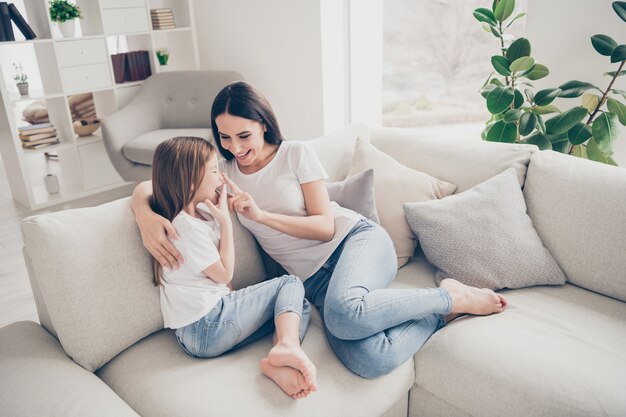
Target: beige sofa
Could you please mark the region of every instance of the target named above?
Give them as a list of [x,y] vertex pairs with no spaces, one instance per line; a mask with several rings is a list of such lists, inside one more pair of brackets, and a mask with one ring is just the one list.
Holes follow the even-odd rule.
[[[626,416],[624,381],[626,369],[626,170],[519,145],[485,143],[479,140],[427,135],[415,130],[370,129],[356,125],[311,141],[333,181],[346,176],[356,136],[362,137],[403,164],[457,185],[459,193],[513,166],[522,182],[529,215],[543,241],[569,279],[563,287],[538,287],[504,291],[511,306],[499,316],[460,318],[433,335],[414,357],[389,374],[373,380],[362,379],[341,366],[327,343],[316,310],[303,345],[319,368],[319,391],[300,401],[291,400],[259,372],[258,363],[272,345],[269,337],[235,352],[206,361],[184,355],[171,330],[162,329],[158,293],[151,283],[149,262],[126,199],[96,207],[31,217],[23,221],[24,251],[41,323],[19,322],[0,329],[0,415],[7,416],[387,416]],[[236,225],[237,266],[234,280],[240,287],[264,278],[264,268],[253,238],[240,225]],[[419,253],[398,272],[393,288],[434,287],[434,268]]]

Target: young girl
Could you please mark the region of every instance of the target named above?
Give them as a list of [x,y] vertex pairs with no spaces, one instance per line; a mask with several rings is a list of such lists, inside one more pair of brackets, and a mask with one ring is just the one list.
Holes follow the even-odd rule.
[[165,141],[157,147],[153,160],[152,183],[154,192],[150,202],[154,211],[171,221],[178,237],[173,243],[187,261],[178,269],[163,269],[153,257],[154,283],[159,286],[161,306],[165,326],[174,329],[178,342],[189,355],[202,358],[215,357],[248,344],[276,329],[275,345],[261,362],[262,371],[294,399],[303,398],[316,389],[316,368],[299,346],[308,325],[310,309],[301,281],[293,275],[286,275],[235,291],[230,289],[235,259],[232,223],[228,208],[226,186],[218,167],[217,151],[205,139],[194,137],[177,137]]

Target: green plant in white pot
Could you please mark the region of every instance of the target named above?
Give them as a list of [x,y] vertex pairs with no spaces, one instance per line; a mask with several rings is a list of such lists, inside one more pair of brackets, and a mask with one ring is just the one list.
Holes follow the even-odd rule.
[[27,96],[29,93],[29,89],[28,78],[27,74],[23,71],[21,62],[18,64],[14,63],[12,65],[15,72],[13,78],[19,91],[22,96]]
[[75,33],[75,25],[76,19],[82,18],[81,12],[79,6],[70,2],[67,0],[51,0],[49,8],[50,16],[52,21],[56,22],[61,32],[64,37],[73,37]]

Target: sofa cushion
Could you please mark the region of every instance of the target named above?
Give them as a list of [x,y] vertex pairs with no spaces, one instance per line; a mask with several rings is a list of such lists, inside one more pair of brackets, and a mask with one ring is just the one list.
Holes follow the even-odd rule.
[[25,321],[14,323],[0,329],[0,415],[15,417],[48,416],[102,417],[107,416],[139,416],[103,382],[93,374],[75,364],[65,353],[57,340],[36,323]]
[[357,140],[351,167],[348,175],[352,176],[368,169],[374,169],[374,183],[376,206],[381,225],[387,230],[393,242],[398,262],[398,268],[402,267],[414,253],[416,246],[416,240],[405,218],[402,206],[404,202],[425,201],[444,197],[453,193],[457,187],[453,184],[448,183],[421,172],[406,167],[365,141]]
[[370,169],[341,181],[327,183],[327,190],[331,201],[335,201],[341,206],[352,210],[377,223],[380,223],[379,217],[376,208],[374,190],[374,171]]
[[440,179],[457,185],[457,193],[465,191],[511,167],[515,168],[520,185],[523,185],[531,153],[538,149],[533,145],[510,144],[481,141],[479,134],[475,139],[464,137],[457,137],[455,133],[447,137],[443,135],[433,135],[432,129],[405,129],[384,127],[371,129],[371,143],[379,149],[408,167],[428,174]]
[[[163,327],[158,290],[152,283],[151,259],[144,247],[130,207],[130,199],[126,198],[96,207],[71,210],[26,218],[22,224],[25,248],[31,262],[30,270],[33,274],[52,325],[65,351],[76,363],[93,372],[123,350]],[[247,285],[264,279],[263,265],[254,240],[238,222],[234,222],[235,250],[239,254],[235,266],[234,285]]]
[[561,267],[570,282],[583,287],[621,300],[626,302],[626,169],[602,164],[549,151],[536,152],[531,159],[524,193],[529,213],[542,240]]
[[553,258],[544,246],[527,214],[523,196],[513,168],[509,169],[467,191],[438,200],[404,204],[407,221],[417,237],[427,259],[438,268],[436,278],[438,285],[443,279],[452,278],[471,286],[496,290],[504,288],[521,288],[536,285],[559,285],[565,283],[565,277]]
[[188,128],[184,129],[164,129],[152,131],[141,135],[133,139],[124,145],[122,152],[126,158],[136,163],[151,166],[153,162],[153,156],[157,146],[166,139],[179,136],[191,136],[200,137],[209,140],[213,143],[211,129],[203,129],[199,128],[193,129]]
[[351,164],[355,143],[358,138],[369,143],[369,128],[366,124],[360,123],[354,123],[346,126],[342,128],[328,133],[318,138],[311,139],[307,141],[311,146],[317,155],[328,176],[328,181],[340,181],[346,178]]
[[319,313],[313,307],[312,318],[302,346],[316,365],[318,373],[318,390],[302,400],[293,400],[286,395],[270,380],[260,373],[259,363],[267,354],[272,345],[270,336],[236,351],[211,359],[197,359],[186,355],[178,344],[172,331],[164,330],[143,340],[118,356],[98,371],[98,375],[135,409],[142,417],[188,417],[212,415],[219,416],[237,415],[278,417],[283,416],[380,416],[402,400],[407,401],[406,396],[414,380],[412,360],[406,362],[391,373],[373,380],[367,380],[352,373],[340,363],[327,343],[320,324]]

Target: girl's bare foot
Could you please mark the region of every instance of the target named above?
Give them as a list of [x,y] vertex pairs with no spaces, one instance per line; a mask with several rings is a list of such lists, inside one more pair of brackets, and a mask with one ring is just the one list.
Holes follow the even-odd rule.
[[306,397],[310,392],[309,385],[306,381],[302,373],[288,366],[276,367],[271,364],[268,358],[262,359],[260,364],[262,372],[269,378],[275,382],[285,393],[294,399],[300,399]]
[[[485,288],[481,289],[465,285],[454,279],[445,279],[440,282],[440,287],[446,289],[449,293],[452,299],[453,304],[451,313],[445,318],[448,322],[457,317],[456,313],[463,314],[486,315],[503,312],[509,302],[501,295],[497,294],[491,290]],[[450,320],[447,319],[450,315]]]
[[308,385],[308,389],[315,391],[317,390],[316,381],[316,367],[301,348],[299,344],[296,344],[284,342],[279,342],[269,351],[268,358],[270,364],[276,367],[282,367],[287,366],[295,369],[301,372],[305,379]]

